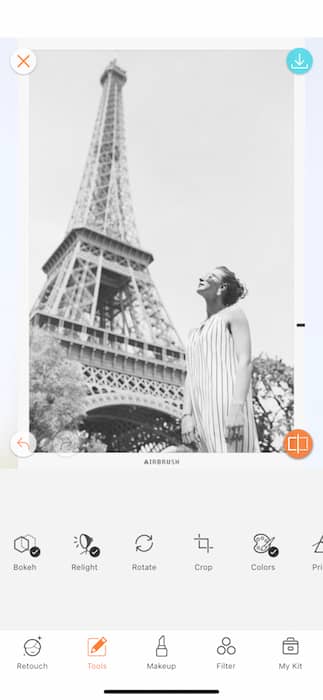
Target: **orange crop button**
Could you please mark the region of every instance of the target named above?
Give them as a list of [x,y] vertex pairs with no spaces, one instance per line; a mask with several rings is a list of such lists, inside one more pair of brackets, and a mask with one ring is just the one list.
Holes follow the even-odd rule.
[[309,455],[312,450],[313,446],[313,440],[310,434],[306,431],[299,429],[294,429],[286,434],[284,438],[283,446],[286,453],[291,457],[297,459],[301,459]]

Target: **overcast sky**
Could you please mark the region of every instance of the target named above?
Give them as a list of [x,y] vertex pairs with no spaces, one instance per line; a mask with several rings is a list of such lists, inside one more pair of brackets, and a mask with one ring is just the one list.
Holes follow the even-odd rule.
[[251,325],[254,355],[262,351],[293,363],[293,79],[285,64],[285,52],[275,51],[107,51],[37,51],[38,64],[30,80],[30,131],[31,135],[30,210],[30,306],[46,279],[40,268],[64,236],[79,185],[101,93],[100,75],[113,57],[127,71],[128,81],[124,88],[124,99],[130,179],[137,224],[142,245],[154,254],[151,272],[171,317],[185,343],[189,329],[200,323],[205,316],[204,302],[195,292],[198,276],[221,264],[232,268],[248,286],[249,294],[243,304]]

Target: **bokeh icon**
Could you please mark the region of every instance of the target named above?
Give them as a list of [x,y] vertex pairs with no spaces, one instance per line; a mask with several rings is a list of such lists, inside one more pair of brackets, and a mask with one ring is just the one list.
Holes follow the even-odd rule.
[[36,539],[33,535],[28,534],[21,536],[14,539],[14,549],[21,554],[27,552],[34,558],[40,556],[40,550],[36,543]]

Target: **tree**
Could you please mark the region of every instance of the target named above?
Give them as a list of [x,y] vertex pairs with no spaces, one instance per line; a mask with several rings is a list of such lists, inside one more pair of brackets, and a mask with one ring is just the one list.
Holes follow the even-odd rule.
[[76,361],[68,359],[66,351],[58,339],[50,333],[38,328],[34,328],[31,333],[30,352],[30,430],[36,437],[39,451],[51,451],[51,444],[54,437],[62,430],[77,430],[79,425],[85,414],[85,401],[87,390],[80,363]]
[[293,369],[278,358],[271,358],[262,354],[254,359],[252,379],[254,411],[261,452],[279,452],[282,447],[283,436],[292,429],[294,406],[294,392]]

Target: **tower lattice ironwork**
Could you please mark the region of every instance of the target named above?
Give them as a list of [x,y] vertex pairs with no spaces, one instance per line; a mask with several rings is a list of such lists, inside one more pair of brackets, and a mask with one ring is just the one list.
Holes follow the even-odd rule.
[[183,346],[150,275],[149,266],[153,260],[152,254],[141,247],[135,221],[128,174],[123,107],[123,89],[127,74],[113,60],[101,77],[102,95],[83,176],[66,236],[43,266],[48,279],[32,311],[32,324],[43,328],[58,337],[65,346],[70,357],[80,362],[88,387],[86,427],[88,431],[103,434],[109,451],[137,451],[175,443],[178,438],[178,420],[181,410],[185,365]]

